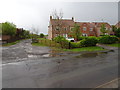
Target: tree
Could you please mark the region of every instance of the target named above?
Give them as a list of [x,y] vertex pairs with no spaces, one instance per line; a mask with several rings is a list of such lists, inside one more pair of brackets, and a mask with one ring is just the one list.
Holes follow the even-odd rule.
[[45,36],[42,32],[40,35],[40,38],[43,38]]
[[102,24],[100,30],[104,36],[106,32],[107,34],[108,30],[106,30],[105,25],[106,24]]
[[16,25],[12,23],[8,22],[4,22],[6,23],[2,23],[2,33],[3,35],[7,35],[14,36],[16,33]]
[[71,33],[70,33],[73,37],[74,39],[75,37],[76,41],[78,41],[81,34],[80,30],[80,26],[79,25],[75,23],[73,28],[72,29]]
[[114,33],[117,29],[118,28],[114,25],[112,25],[112,30]]
[[117,27],[113,25],[112,28],[113,33],[114,31],[115,36],[120,37],[120,28],[117,28]]
[[38,43],[36,42],[38,42],[38,38],[37,40],[39,31],[37,28],[32,27],[32,42]]
[[30,36],[30,35],[29,31],[25,30],[23,30],[22,35],[23,38],[29,38]]
[[64,23],[63,23],[62,19],[63,17],[63,13],[61,9],[59,12],[59,14],[55,9],[52,13],[53,19],[55,19],[56,27],[56,28],[58,31],[58,36],[61,36],[63,28]]
[[120,28],[116,28],[118,29],[115,29],[114,34],[115,32],[115,36],[120,37]]
[[2,23],[0,23],[0,36],[2,33]]

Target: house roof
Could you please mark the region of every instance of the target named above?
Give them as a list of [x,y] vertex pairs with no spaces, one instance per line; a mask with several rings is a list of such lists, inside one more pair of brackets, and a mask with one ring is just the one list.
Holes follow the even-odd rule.
[[74,25],[74,21],[73,20],[65,19],[60,20],[54,19],[53,19],[50,21],[51,25],[55,25],[62,24],[64,26],[73,26]]
[[92,22],[92,24],[98,27],[101,27],[102,24],[108,25],[110,27],[112,26],[106,22]]
[[115,26],[120,28],[120,20]]
[[[59,24],[58,23],[63,25],[61,26],[69,26],[73,27],[75,23],[79,25],[80,26],[84,25],[85,24],[86,24],[90,27],[96,27],[94,26],[101,27],[102,24],[104,24],[110,27],[112,26],[106,22],[75,22],[71,19],[61,19],[59,20],[55,19],[51,19],[50,21],[51,25],[55,26]],[[118,24],[120,27],[120,22]]]
[[89,22],[76,22],[77,24],[81,26],[85,24],[86,24],[90,27],[92,27],[90,28],[94,27],[94,24]]

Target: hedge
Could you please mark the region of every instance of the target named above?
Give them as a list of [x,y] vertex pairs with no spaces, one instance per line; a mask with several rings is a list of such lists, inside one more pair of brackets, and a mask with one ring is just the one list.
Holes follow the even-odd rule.
[[110,36],[109,35],[105,36],[99,37],[99,43],[106,44],[111,44],[116,42],[117,40],[118,42],[118,38],[115,36]]
[[97,42],[98,44],[98,39],[96,37],[92,36],[91,37],[87,37],[87,38],[80,41],[80,46],[85,47],[92,46],[96,46]]

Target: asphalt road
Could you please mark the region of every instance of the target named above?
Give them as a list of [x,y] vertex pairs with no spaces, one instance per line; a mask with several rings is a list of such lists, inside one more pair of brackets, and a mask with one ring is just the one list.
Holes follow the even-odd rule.
[[30,44],[31,40],[25,40],[13,46],[7,47],[3,47],[2,50],[2,84],[3,88],[94,88],[100,85],[112,80],[116,78],[118,78],[118,51],[119,50],[115,49],[112,51],[97,52],[71,53],[65,53],[53,50],[47,47],[39,47],[33,46]]

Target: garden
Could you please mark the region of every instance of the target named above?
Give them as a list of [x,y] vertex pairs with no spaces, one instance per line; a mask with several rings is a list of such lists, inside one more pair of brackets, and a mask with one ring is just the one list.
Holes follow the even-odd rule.
[[37,43],[32,43],[33,45],[40,46],[44,46],[55,47],[56,49],[60,49],[66,51],[93,51],[106,50],[101,47],[96,46],[97,43],[102,44],[110,46],[117,47],[120,45],[120,40],[119,38],[115,36],[106,35],[104,36],[97,37],[93,36],[85,37],[81,36],[79,41],[73,42],[71,42],[65,39],[64,37],[60,36],[56,37],[52,40],[45,39],[43,38],[39,38]]

